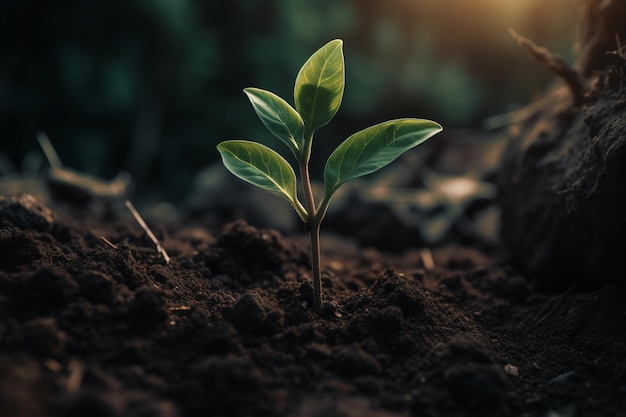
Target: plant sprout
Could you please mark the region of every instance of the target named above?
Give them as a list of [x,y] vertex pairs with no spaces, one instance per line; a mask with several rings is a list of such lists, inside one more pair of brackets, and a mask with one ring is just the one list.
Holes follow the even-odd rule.
[[337,147],[327,160],[324,171],[324,192],[320,202],[316,204],[310,178],[309,163],[314,133],[332,119],[339,109],[344,91],[345,77],[342,39],[331,41],[314,53],[304,64],[296,77],[294,93],[295,109],[282,98],[271,92],[256,88],[244,89],[256,113],[270,132],[287,145],[297,160],[301,182],[301,194],[304,200],[304,205],[299,200],[296,175],[291,165],[277,152],[259,143],[242,140],[229,140],[220,143],[217,147],[226,168],[237,177],[260,188],[281,194],[289,201],[310,232],[313,281],[314,309],[320,313],[322,306],[322,291],[320,249],[320,227],[333,195],[341,185],[352,179],[372,173],[389,164],[406,151],[420,144],[442,130],[439,124],[429,120],[408,118],[392,120],[375,125],[353,134]]

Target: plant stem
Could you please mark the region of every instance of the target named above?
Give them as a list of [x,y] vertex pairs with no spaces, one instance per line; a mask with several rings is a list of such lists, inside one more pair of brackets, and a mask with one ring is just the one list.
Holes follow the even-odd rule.
[[312,187],[311,183],[308,163],[309,159],[308,157],[309,153],[305,151],[305,157],[299,162],[304,197],[308,216],[307,222],[310,229],[311,249],[311,256],[313,279],[313,307],[317,312],[321,312],[322,306],[321,258],[320,243],[320,230],[321,220],[317,215]]
[[311,239],[311,257],[313,276],[313,304],[314,308],[317,312],[321,312],[322,308],[322,291],[321,268],[320,238],[320,221],[314,221],[315,225],[311,225],[310,235]]

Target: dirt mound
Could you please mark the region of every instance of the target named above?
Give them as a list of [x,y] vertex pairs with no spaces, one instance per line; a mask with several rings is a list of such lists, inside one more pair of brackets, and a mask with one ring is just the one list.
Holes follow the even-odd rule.
[[[450,246],[433,250],[434,268],[424,269],[419,248],[409,248],[401,255],[388,255],[323,235],[324,310],[320,317],[312,311],[306,241],[301,237],[284,237],[274,230],[260,230],[242,222],[229,223],[217,234],[198,226],[182,224],[157,225],[155,231],[173,260],[165,266],[151,242],[130,219],[74,221],[27,198],[0,201],[0,416],[232,416],[255,415],[298,416],[511,416],[544,415],[550,410],[588,416],[614,415],[626,409],[623,354],[626,348],[624,288],[605,288],[593,292],[547,295],[533,292],[524,277],[489,254],[466,247]],[[99,236],[104,236],[118,248],[105,245]]]

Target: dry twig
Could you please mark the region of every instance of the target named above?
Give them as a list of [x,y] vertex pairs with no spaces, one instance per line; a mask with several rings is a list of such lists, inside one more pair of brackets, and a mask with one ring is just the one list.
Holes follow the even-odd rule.
[[140,215],[129,200],[125,200],[125,204],[135,219],[156,246],[157,252],[159,252],[164,259],[166,264],[169,264],[170,258],[164,249],[160,244],[158,240],[149,228]]
[[129,175],[123,172],[119,173],[113,180],[109,181],[64,167],[58,155],[49,138],[45,132],[39,131],[36,136],[39,143],[49,163],[51,168],[48,174],[48,181],[57,187],[61,187],[67,191],[70,190],[75,197],[86,197],[91,200],[114,201],[119,201],[126,195],[127,195],[132,184],[132,180]]
[[427,271],[431,271],[435,268],[435,264],[432,252],[429,248],[422,248],[420,251],[420,256],[424,267]]
[[169,311],[175,312],[190,311],[192,307],[188,306],[172,306],[174,307],[169,307]]
[[63,165],[47,134],[41,131],[37,133],[36,137],[52,169],[62,169]]

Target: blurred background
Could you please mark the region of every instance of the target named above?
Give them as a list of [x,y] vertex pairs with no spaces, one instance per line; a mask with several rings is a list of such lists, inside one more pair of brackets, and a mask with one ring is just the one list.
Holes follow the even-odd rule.
[[343,105],[333,122],[316,135],[317,166],[348,134],[390,118],[420,117],[438,120],[450,133],[458,129],[480,129],[487,117],[505,113],[528,103],[553,77],[534,62],[506,33],[509,27],[571,60],[576,32],[577,7],[569,0],[243,0],[218,1],[184,0],[95,0],[87,1],[7,0],[0,2],[0,149],[4,170],[26,173],[46,165],[35,137],[39,130],[46,131],[65,165],[107,179],[124,170],[134,177],[138,194],[175,203],[183,198],[196,174],[219,158],[214,146],[224,139],[243,138],[267,142],[271,139],[241,90],[251,85],[273,91],[293,103],[293,84],[298,70],[311,53],[333,38],[343,38],[346,63],[346,90]]

